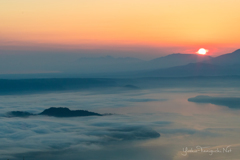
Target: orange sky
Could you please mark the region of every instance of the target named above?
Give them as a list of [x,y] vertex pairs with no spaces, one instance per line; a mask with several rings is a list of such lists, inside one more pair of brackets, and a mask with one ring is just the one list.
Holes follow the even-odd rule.
[[159,47],[182,47],[186,50],[200,47],[209,48],[211,54],[211,48],[215,49],[219,47],[224,48],[240,48],[240,9],[239,11],[240,1],[234,0],[130,0],[49,0],[2,0],[0,3],[0,46],[29,44],[28,45],[48,44],[76,45],[95,45],[99,46],[124,45],[141,45]]

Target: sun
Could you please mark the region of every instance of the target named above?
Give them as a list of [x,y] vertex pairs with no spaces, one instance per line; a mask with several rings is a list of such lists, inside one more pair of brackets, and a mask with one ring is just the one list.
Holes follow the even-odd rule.
[[209,51],[203,48],[200,48],[196,53],[203,55],[204,55]]

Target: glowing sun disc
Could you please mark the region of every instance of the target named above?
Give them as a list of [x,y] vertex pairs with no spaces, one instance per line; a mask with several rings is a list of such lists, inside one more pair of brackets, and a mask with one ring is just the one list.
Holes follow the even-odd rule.
[[204,55],[209,51],[203,48],[200,48],[197,52],[199,54]]

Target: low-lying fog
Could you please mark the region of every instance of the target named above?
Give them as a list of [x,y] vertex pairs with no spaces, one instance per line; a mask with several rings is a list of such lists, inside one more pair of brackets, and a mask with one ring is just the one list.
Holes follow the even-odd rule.
[[[122,159],[129,160],[190,160],[215,159],[219,160],[236,159],[240,156],[240,137],[239,132],[240,110],[227,107],[227,106],[208,103],[199,103],[187,101],[188,99],[201,95],[216,97],[237,97],[240,93],[239,88],[219,88],[215,87],[211,88],[207,87],[199,88],[176,88],[161,87],[153,89],[113,90],[109,89],[105,92],[89,90],[70,92],[60,92],[40,94],[12,95],[4,95],[0,96],[0,123],[1,127],[0,132],[0,159],[4,160],[8,159],[15,160],[21,159],[25,156],[25,160],[63,160],[67,159],[76,160],[118,160]],[[50,107],[67,107],[72,110],[86,110],[102,114],[107,113],[113,113],[113,115],[64,118],[41,116],[34,116],[26,118],[6,117],[6,113],[10,111],[27,111],[33,113],[39,113]],[[190,153],[190,149],[196,150],[196,146],[207,147],[207,150],[212,152],[203,153],[201,151]],[[217,148],[222,151],[216,153]]]

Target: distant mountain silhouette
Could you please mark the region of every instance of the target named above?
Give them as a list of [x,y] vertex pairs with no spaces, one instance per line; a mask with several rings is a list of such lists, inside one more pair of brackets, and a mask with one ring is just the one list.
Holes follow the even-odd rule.
[[[73,77],[78,78],[82,77],[91,78],[98,78],[96,77],[105,78],[126,78],[150,77],[160,77],[196,76],[217,76],[240,75],[240,49],[231,53],[225,54],[214,58],[206,55],[192,54],[172,54],[162,57],[156,58],[152,60],[148,61],[129,57],[117,58],[110,56],[90,58],[84,58],[76,59],[74,62],[70,63],[62,70],[56,68],[54,69],[62,72],[62,73],[51,75],[54,77]],[[57,90],[55,91],[70,90],[75,90],[100,87],[107,87],[116,85],[115,80],[109,80],[97,79],[93,80],[89,79],[80,80],[68,79],[62,79],[62,81],[51,79],[52,80],[43,80],[24,80],[16,82],[13,80],[0,80],[0,94],[9,92],[9,93],[17,91],[20,92],[24,91],[25,92],[34,90],[38,91]],[[3,66],[1,68],[9,68]],[[36,74],[33,78],[37,78]],[[1,78],[5,75],[0,75]]]
[[111,56],[100,57],[90,58],[81,58],[76,61],[80,63],[74,68],[81,69],[85,68],[85,71],[89,71],[94,70],[97,74],[97,72],[108,73],[113,75],[117,73],[123,72],[140,71],[154,69],[158,69],[171,67],[189,64],[189,63],[193,63],[205,61],[209,61],[213,58],[212,57],[195,54],[182,54],[178,53],[176,54],[172,54],[167,56],[156,58],[152,60],[148,61],[141,60],[136,58],[127,57],[119,58],[115,58]]
[[165,69],[162,69],[150,71],[142,74],[146,74],[147,76],[168,77],[176,77],[195,76],[211,76],[226,75],[230,75],[235,74],[235,71],[229,71],[229,68],[224,67],[206,63],[192,63],[185,65],[181,66],[173,67]]
[[[240,75],[240,49],[238,50],[237,50],[232,53],[222,55],[215,58],[209,57],[207,56],[206,58],[198,59],[202,62],[193,63],[189,63],[185,65],[178,65],[183,62],[185,62],[180,60],[188,57],[190,57],[197,58],[195,57],[199,55],[184,55],[184,54],[168,55],[171,57],[175,57],[172,60],[167,58],[168,56],[161,58],[164,59],[166,64],[169,63],[173,63],[177,65],[178,66],[161,69],[159,69],[144,71],[137,73],[138,76],[147,77],[170,77],[197,76],[225,76],[236,75]],[[180,61],[178,63],[178,59],[176,57],[178,57],[179,57]]]
[[78,59],[71,64],[69,65],[71,66],[67,72],[73,72],[77,73],[78,72],[87,74],[90,73],[106,73],[106,72],[110,73],[126,71],[131,70],[131,71],[136,70],[142,69],[142,67],[141,67],[145,62],[146,61],[137,58],[129,57],[121,57],[117,58],[110,56],[105,56],[103,57],[85,57]]
[[[57,117],[72,117],[89,116],[104,116],[102,115],[97,113],[91,112],[84,110],[71,110],[67,108],[61,107],[55,108],[57,107],[52,107],[48,109],[46,109],[42,112],[38,114],[34,114],[24,111],[14,111],[8,112],[7,116],[10,117],[25,117],[41,115]],[[107,115],[111,115],[110,113]]]
[[179,53],[175,54],[171,54],[164,57],[157,58],[150,61],[149,60],[149,65],[153,68],[165,68],[184,65],[191,63],[194,63],[206,61],[209,61],[213,58],[210,56],[208,56],[196,54],[182,54]]
[[[0,77],[5,79],[10,77],[11,78],[39,78],[82,78],[84,77],[89,78],[106,77],[104,78],[113,77],[123,77],[128,74],[128,76],[137,75],[133,72],[137,72],[146,73],[146,71],[150,71],[150,72],[155,70],[187,65],[191,63],[202,63],[225,67],[227,66],[231,73],[236,68],[240,68],[240,49],[231,53],[225,54],[214,58],[210,56],[206,55],[192,54],[182,54],[178,53],[165,56],[153,59],[149,61],[136,58],[128,57],[114,57],[110,56],[98,57],[85,57],[73,59],[58,59],[57,57],[53,58],[48,58],[47,56],[40,58],[41,56],[37,58],[33,56],[31,61],[25,61],[25,59],[18,59],[20,58],[11,59],[11,63],[4,59],[0,59]],[[142,74],[143,75],[138,74],[143,77],[148,75]],[[28,73],[36,73],[34,74],[27,74]],[[17,73],[15,74],[8,74],[10,73]],[[133,73],[125,73],[127,72],[131,72]],[[54,87],[54,84],[50,85]],[[23,75],[24,72],[26,75]],[[225,75],[225,73],[221,75]],[[27,84],[31,85],[30,83]],[[0,88],[1,91],[1,85]]]
[[41,113],[39,115],[53,116],[56,117],[71,117],[86,116],[102,116],[102,115],[97,113],[91,112],[84,110],[73,110],[71,111],[70,109],[61,107],[57,108],[53,107],[50,108],[45,110]]
[[107,55],[109,56],[97,57],[83,57],[78,59],[77,61],[83,63],[99,63],[97,62],[106,63],[129,63],[142,62],[143,60],[137,58],[129,57],[121,57],[117,58]]
[[[215,76],[236,75],[240,75],[240,49],[230,53],[226,54],[216,57],[212,57],[207,55],[193,54],[182,54],[180,53],[172,54],[147,61],[137,59],[128,57],[124,58],[115,58],[110,56],[94,58],[84,58],[80,60],[82,64],[89,64],[93,65],[97,69],[104,71],[103,77],[118,77],[120,74],[122,78],[125,76],[129,77],[168,76],[174,77],[181,76]],[[101,74],[95,76],[101,76]]]
[[240,49],[239,49],[235,51],[234,52],[218,56],[218,57],[212,59],[211,62],[212,64],[223,65],[233,65],[240,64]]

